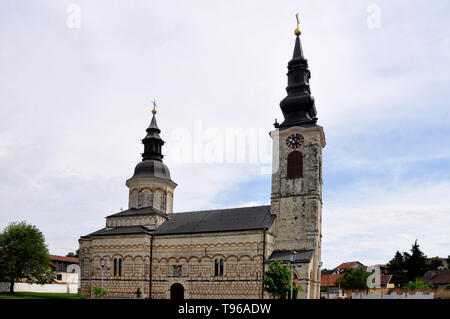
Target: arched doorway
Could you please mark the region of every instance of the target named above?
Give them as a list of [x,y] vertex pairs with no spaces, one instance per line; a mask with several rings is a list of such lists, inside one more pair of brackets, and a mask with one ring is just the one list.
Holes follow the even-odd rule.
[[181,284],[177,283],[175,283],[171,286],[170,291],[170,299],[179,300],[185,299],[184,298],[184,288]]

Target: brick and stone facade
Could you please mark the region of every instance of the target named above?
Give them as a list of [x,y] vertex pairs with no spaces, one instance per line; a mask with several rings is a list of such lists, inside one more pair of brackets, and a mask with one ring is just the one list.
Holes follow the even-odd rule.
[[[101,287],[103,278],[103,287],[108,290],[108,298],[137,298],[136,292],[139,288],[142,298],[148,298],[151,289],[151,297],[157,299],[170,298],[172,285],[179,282],[184,288],[184,298],[262,298],[262,275],[265,270],[267,260],[273,251],[274,243],[272,228],[257,230],[216,232],[192,234],[159,235],[155,233],[143,234],[98,235],[86,236],[80,239],[81,293],[93,297],[93,290],[95,286]],[[121,276],[117,271],[114,276],[113,263],[114,258],[122,259],[123,267]],[[223,274],[215,273],[216,260],[223,259]],[[103,277],[101,271],[101,262],[104,258]]]

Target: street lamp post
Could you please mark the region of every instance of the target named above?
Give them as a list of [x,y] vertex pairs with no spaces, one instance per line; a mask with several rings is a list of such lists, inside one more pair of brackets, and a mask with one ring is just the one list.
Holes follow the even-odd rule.
[[101,260],[101,287],[103,290],[103,269],[105,265],[106,261],[103,257]]
[[293,263],[295,260],[296,255],[296,251],[293,251],[293,255],[291,255],[291,284],[290,299],[293,299],[293,267],[294,269]]

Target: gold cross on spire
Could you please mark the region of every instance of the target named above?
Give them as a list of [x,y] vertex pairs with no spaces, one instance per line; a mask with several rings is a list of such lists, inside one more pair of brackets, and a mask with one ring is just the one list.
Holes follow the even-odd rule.
[[299,27],[300,22],[299,21],[299,15],[297,12],[296,16],[297,22],[297,28],[295,30],[295,35],[297,36],[301,35],[301,31]]
[[156,106],[156,102],[155,98],[152,102],[153,106],[152,114],[155,115],[157,113],[156,108],[157,104]]

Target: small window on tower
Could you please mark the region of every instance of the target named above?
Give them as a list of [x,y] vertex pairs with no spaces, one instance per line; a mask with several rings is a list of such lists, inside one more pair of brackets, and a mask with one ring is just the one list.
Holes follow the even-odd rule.
[[288,155],[287,162],[287,178],[290,179],[302,178],[303,176],[303,156],[301,152],[297,151],[293,151]]

